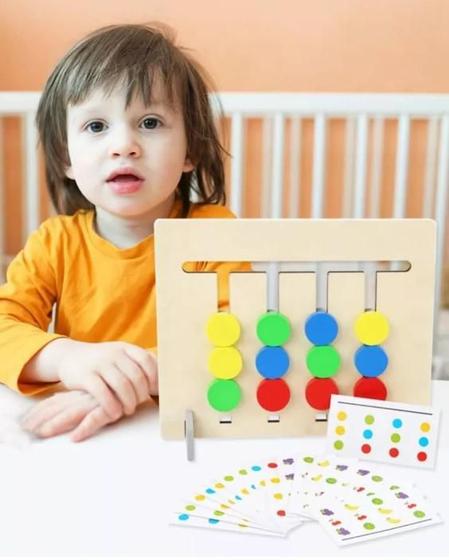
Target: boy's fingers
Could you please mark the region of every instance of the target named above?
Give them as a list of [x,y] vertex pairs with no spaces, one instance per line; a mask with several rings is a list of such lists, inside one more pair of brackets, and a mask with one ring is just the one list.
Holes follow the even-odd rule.
[[111,419],[101,406],[99,406],[89,413],[88,413],[71,435],[71,440],[74,442],[79,442],[88,438],[96,433],[99,429],[108,424],[112,423]]
[[27,410],[20,418],[20,422],[22,426],[26,423],[38,413],[42,410],[47,409],[50,405],[58,406],[66,395],[66,393],[59,393],[46,398],[41,400],[29,408]]
[[80,391],[70,391],[69,393],[63,394],[58,394],[44,400],[30,410],[25,417],[21,419],[20,424],[23,429],[34,433],[39,427],[59,414],[74,407],[89,407],[91,408],[97,404],[90,394]]
[[130,345],[126,345],[125,350],[126,354],[136,362],[142,369],[147,377],[150,388],[150,394],[158,394],[157,369],[157,363],[153,356],[147,351],[137,346]]
[[53,417],[60,412],[61,408],[64,407],[63,403],[59,400],[52,401],[52,398],[49,398],[35,406],[28,412],[26,416],[22,418],[20,424],[23,429],[33,432],[40,425],[48,419]]
[[125,374],[115,366],[111,366],[105,372],[101,371],[101,376],[109,388],[113,390],[116,396],[119,400],[125,414],[129,415],[133,414],[138,403],[138,398],[135,390],[131,382]]
[[128,356],[123,356],[122,359],[117,360],[116,365],[123,374],[128,378],[134,389],[137,399],[136,406],[148,400],[150,385],[147,376],[141,367],[133,359]]
[[108,415],[111,420],[117,419],[123,414],[122,406],[118,398],[114,394],[113,392],[107,385],[97,372],[95,376],[90,376],[85,384],[85,388],[90,394],[94,396],[97,401]]
[[59,435],[72,429],[78,425],[87,414],[97,406],[97,403],[92,400],[90,403],[86,402],[81,406],[75,406],[67,410],[65,410],[40,425],[36,432],[39,437],[49,437]]

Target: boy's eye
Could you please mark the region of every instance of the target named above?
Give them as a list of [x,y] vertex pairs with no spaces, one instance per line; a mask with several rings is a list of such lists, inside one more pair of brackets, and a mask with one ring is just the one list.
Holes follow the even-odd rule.
[[104,127],[104,123],[103,123],[99,121],[92,121],[85,127],[91,132],[98,133],[103,131]]
[[154,117],[146,117],[142,122],[143,127],[146,129],[154,129],[158,127],[161,123],[162,122],[158,119]]

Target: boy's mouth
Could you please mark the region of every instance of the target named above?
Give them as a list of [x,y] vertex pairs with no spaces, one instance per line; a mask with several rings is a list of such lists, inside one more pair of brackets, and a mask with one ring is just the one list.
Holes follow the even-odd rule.
[[114,172],[108,177],[107,182],[111,187],[114,192],[118,194],[129,194],[139,191],[143,183],[143,178],[135,174],[124,169],[124,170]]
[[113,180],[108,180],[108,183],[112,189],[116,194],[131,194],[139,191],[143,183],[143,179],[141,179],[135,175],[129,174],[117,175]]
[[119,175],[108,181],[121,182],[125,182],[141,180],[140,178],[135,175],[131,174],[122,174],[124,175]]

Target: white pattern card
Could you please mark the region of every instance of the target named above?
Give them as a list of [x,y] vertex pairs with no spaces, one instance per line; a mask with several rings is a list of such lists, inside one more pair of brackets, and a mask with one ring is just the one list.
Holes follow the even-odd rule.
[[362,458],[368,461],[376,461],[394,464],[425,468],[434,468],[436,458],[439,416],[439,411],[429,407],[389,401],[384,401],[339,395],[333,395],[328,417],[327,442],[328,451],[338,456],[349,456]]

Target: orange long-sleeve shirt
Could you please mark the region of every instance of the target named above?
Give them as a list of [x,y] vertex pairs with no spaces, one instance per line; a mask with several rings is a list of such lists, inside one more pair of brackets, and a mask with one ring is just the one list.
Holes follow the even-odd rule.
[[[7,282],[0,287],[0,382],[19,392],[30,395],[49,389],[54,383],[27,384],[18,380],[23,368],[30,359],[49,342],[57,338],[66,337],[86,342],[125,341],[146,348],[156,348],[156,327],[154,239],[152,234],[131,248],[119,249],[96,233],[94,225],[94,211],[79,210],[74,216],[59,216],[48,219],[30,236],[24,248],[11,263],[7,272]],[[233,214],[225,207],[213,205],[192,205],[188,218],[233,218]],[[52,308],[56,302],[55,333],[46,332],[51,321]],[[168,217],[177,217],[181,203],[176,201]],[[216,266],[201,263],[201,270],[216,270]]]

